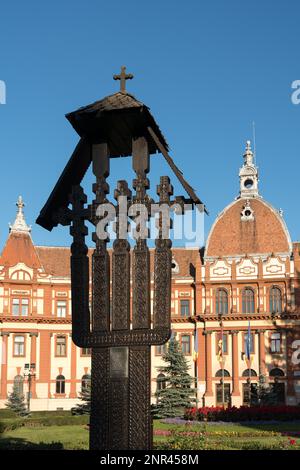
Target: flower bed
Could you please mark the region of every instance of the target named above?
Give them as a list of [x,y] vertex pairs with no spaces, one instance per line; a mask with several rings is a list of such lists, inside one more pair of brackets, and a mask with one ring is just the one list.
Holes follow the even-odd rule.
[[248,407],[242,406],[240,407],[230,407],[226,408],[220,407],[214,407],[190,408],[185,411],[184,419],[191,421],[218,421],[231,422],[254,421],[289,421],[300,420],[300,406],[258,406]]

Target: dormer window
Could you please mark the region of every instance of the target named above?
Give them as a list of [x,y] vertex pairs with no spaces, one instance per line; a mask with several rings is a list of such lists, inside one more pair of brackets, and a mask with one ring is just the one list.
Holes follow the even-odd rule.
[[177,274],[179,273],[179,266],[175,259],[173,257],[172,262],[172,273]]
[[254,220],[254,212],[251,207],[250,205],[250,201],[247,199],[246,203],[243,207],[243,209],[241,213],[241,220],[246,221],[250,220]]

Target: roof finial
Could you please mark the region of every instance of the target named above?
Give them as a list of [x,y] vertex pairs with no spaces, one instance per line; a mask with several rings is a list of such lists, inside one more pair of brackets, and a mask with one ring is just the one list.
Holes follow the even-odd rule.
[[16,203],[17,209],[17,213],[16,218],[13,224],[9,224],[10,233],[11,232],[15,232],[30,233],[31,231],[31,226],[28,226],[26,223],[23,211],[23,209],[25,205],[23,201],[22,196],[19,196],[17,201]]
[[243,156],[244,156],[245,164],[248,165],[253,165],[253,153],[251,147],[251,142],[252,141],[248,140],[246,142],[246,147],[245,152]]
[[251,144],[250,140],[246,140],[246,146],[245,151],[243,155],[244,163],[239,172],[240,184],[240,193],[239,197],[243,197],[247,198],[252,197],[259,197],[258,186],[258,170],[254,162],[254,155],[251,148]]
[[122,93],[126,93],[126,80],[131,79],[132,79],[135,77],[131,74],[126,74],[126,66],[121,66],[121,70],[120,74],[116,75],[113,76],[113,79],[116,80],[120,80],[120,92]]

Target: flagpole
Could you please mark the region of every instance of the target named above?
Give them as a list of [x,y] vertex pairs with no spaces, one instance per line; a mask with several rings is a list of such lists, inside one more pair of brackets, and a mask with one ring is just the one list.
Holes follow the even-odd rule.
[[250,319],[248,322],[248,336],[247,340],[248,344],[248,362],[249,360],[248,367],[248,371],[249,389],[249,406],[251,406],[251,334]]
[[225,403],[225,392],[224,375],[224,359],[223,355],[224,351],[223,342],[223,322],[221,317],[221,332],[222,346],[221,344],[222,350],[222,404],[224,409]]
[[219,322],[221,329],[221,340],[220,338],[221,344],[221,349],[219,352],[221,360],[222,382],[222,405],[224,409],[225,403],[225,394],[224,375],[224,366],[223,347],[223,325],[222,314],[220,314],[220,318]]
[[194,342],[194,374],[195,378],[196,398],[196,408],[198,409],[199,400],[198,397],[198,344],[197,321],[195,321],[195,325]]

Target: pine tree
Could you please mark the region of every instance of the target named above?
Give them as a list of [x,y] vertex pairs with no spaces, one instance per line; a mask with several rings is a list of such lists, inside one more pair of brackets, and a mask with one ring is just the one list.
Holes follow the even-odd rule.
[[262,374],[259,376],[259,380],[257,386],[251,388],[251,405],[255,406],[259,406],[274,405],[277,403],[277,396],[276,392],[273,387],[268,384],[267,380],[265,375]]
[[26,416],[29,414],[26,406],[25,401],[24,395],[19,393],[18,386],[14,383],[12,392],[9,394],[8,399],[6,403],[6,407],[10,409],[20,416]]
[[153,417],[157,418],[174,417],[181,416],[186,408],[192,406],[192,402],[194,401],[195,390],[192,386],[193,378],[188,374],[189,365],[181,349],[178,341],[174,337],[170,341],[166,354],[162,358],[167,365],[163,366],[158,369],[160,373],[164,374],[165,378],[163,380],[165,386],[156,392],[157,404],[152,407],[153,413]]
[[84,414],[90,414],[91,408],[91,387],[90,382],[87,382],[85,386],[81,392],[79,393],[81,402],[78,403],[72,410],[72,414],[76,415],[79,414],[79,415]]

